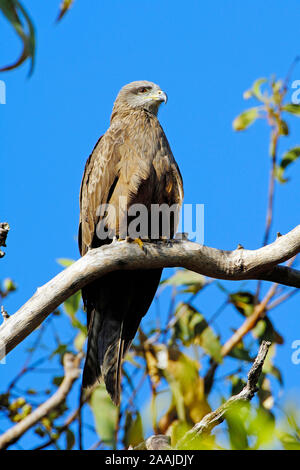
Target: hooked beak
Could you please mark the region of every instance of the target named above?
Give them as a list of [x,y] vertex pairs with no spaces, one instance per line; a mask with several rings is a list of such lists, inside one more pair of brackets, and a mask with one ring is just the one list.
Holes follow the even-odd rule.
[[158,91],[152,94],[149,98],[155,101],[157,101],[167,103],[168,99],[167,94],[161,90],[158,90]]

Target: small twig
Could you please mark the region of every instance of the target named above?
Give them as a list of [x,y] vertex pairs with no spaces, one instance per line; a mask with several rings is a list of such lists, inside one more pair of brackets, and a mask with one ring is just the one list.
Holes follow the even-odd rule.
[[192,441],[201,436],[207,436],[212,430],[216,426],[224,421],[226,414],[234,404],[244,402],[250,401],[258,390],[257,385],[262,369],[265,360],[271,343],[269,342],[263,341],[261,345],[257,356],[248,374],[248,378],[247,383],[239,394],[233,396],[216,410],[208,414],[188,432],[184,436],[178,443],[176,446],[177,449],[181,449],[187,446],[191,448]]
[[269,305],[267,308],[268,312],[269,311],[275,308],[283,302],[287,300],[296,294],[299,293],[299,289],[295,289],[291,291],[285,294],[284,294],[276,299],[271,303]]
[[[6,247],[6,240],[10,227],[8,223],[4,222],[5,223],[0,223],[0,246]],[[5,256],[5,254],[0,248],[0,258],[1,258]]]
[[1,314],[4,322],[5,321],[9,318],[9,316],[5,309],[4,310],[4,306],[1,306]]
[[275,186],[275,174],[276,164],[277,148],[279,136],[280,136],[279,129],[272,129],[271,140],[271,164],[269,184],[268,197],[268,203],[266,219],[266,224],[264,237],[263,242],[263,246],[267,245],[269,238],[270,232],[273,216],[274,194]]

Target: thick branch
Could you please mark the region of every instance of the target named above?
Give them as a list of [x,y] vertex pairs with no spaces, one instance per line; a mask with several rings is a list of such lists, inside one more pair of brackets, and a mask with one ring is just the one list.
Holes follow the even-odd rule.
[[181,449],[187,446],[190,448],[192,443],[195,439],[209,434],[213,428],[224,421],[226,414],[235,404],[250,401],[258,390],[257,385],[262,369],[265,360],[271,343],[269,342],[263,341],[261,345],[257,356],[248,374],[248,378],[247,383],[239,394],[233,396],[216,410],[208,414],[187,433],[185,435],[176,446],[176,448]]
[[258,279],[268,280],[300,288],[300,272],[284,266],[276,266],[300,252],[300,225],[287,234],[278,238],[275,242],[257,250],[248,250],[239,248],[233,251],[225,251],[196,244],[192,242],[175,240],[170,243],[144,243],[144,251],[135,243],[117,242],[92,250],[43,286],[39,288],[32,298],[25,304],[0,327],[0,357],[9,352],[36,328],[53,311],[70,296],[90,282],[114,270],[122,270],[145,269],[169,267],[183,267],[210,277],[229,280]]
[[80,375],[80,371],[79,367],[81,356],[79,353],[76,357],[69,353],[64,354],[64,362],[65,376],[59,388],[47,401],[42,404],[25,418],[13,427],[7,430],[4,434],[0,435],[0,449],[5,449],[16,441],[26,432],[42,419],[43,417],[47,416],[50,411],[54,409],[63,402],[70,391],[73,384]]

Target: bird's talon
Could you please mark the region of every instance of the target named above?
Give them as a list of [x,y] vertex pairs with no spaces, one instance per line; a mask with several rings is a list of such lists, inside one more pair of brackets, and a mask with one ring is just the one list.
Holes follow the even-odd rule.
[[144,243],[143,242],[140,238],[136,238],[134,239],[129,236],[127,236],[125,240],[126,242],[130,243],[134,243],[138,244],[140,248],[144,251],[145,251]]
[[137,238],[132,241],[137,244],[138,244],[140,248],[144,251],[145,250],[143,241],[139,238]]

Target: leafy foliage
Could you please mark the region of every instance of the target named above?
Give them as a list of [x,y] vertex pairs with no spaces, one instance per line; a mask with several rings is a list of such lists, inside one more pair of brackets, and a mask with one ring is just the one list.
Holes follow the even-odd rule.
[[[0,68],[0,72],[12,70],[22,65],[26,60],[30,61],[30,75],[33,71],[35,58],[36,38],[34,25],[27,11],[19,0],[1,0],[0,5],[0,9],[4,16],[14,29],[17,36],[21,39],[23,48],[21,54],[18,59],[11,64]],[[56,21],[60,21],[72,6],[74,0],[63,0],[60,6],[60,10]]]

